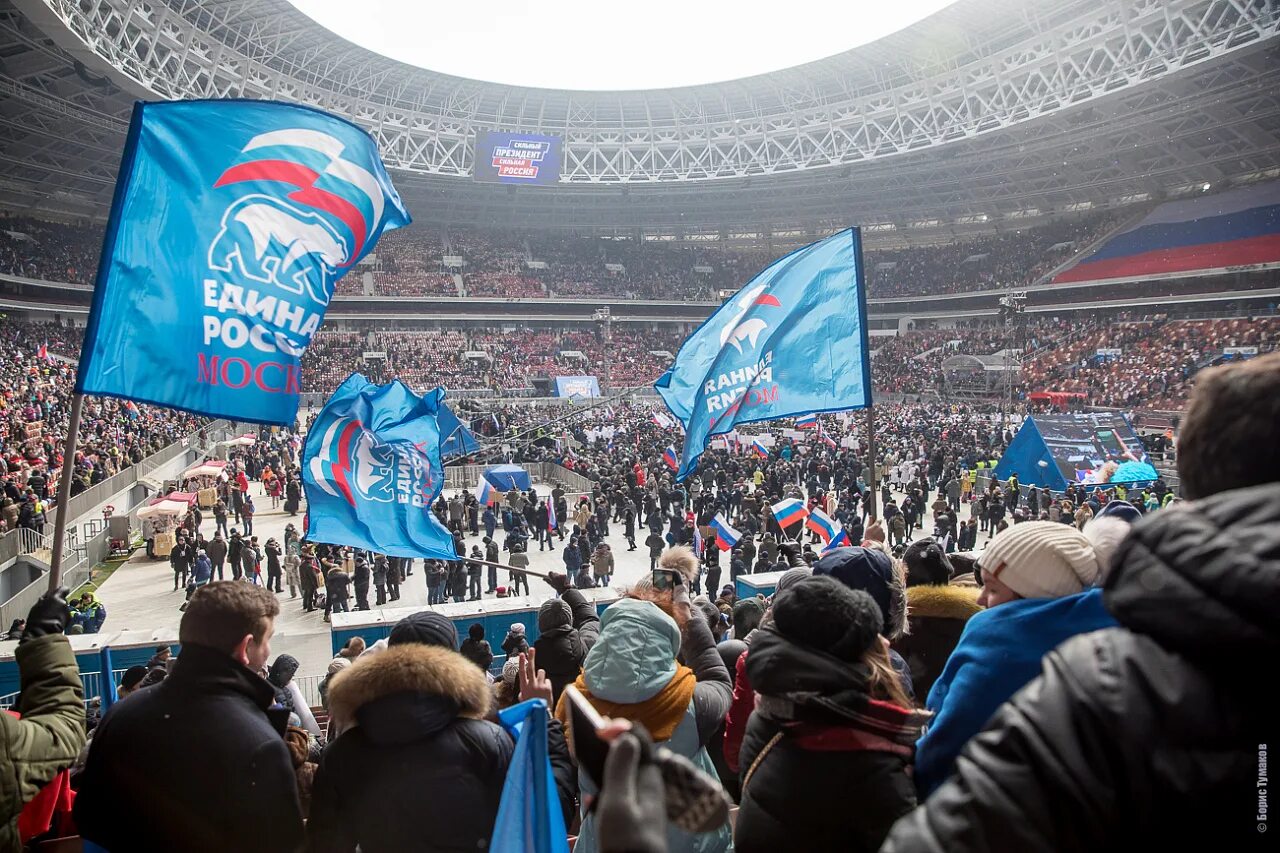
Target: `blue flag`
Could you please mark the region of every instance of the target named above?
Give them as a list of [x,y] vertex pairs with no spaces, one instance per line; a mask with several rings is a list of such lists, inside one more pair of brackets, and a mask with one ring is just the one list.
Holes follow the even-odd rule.
[[547,706],[541,699],[533,699],[499,711],[499,721],[517,740],[506,777],[489,849],[493,853],[568,853],[567,834],[550,763],[547,742]]
[[849,228],[778,259],[747,283],[685,341],[672,365],[654,385],[672,413],[687,429],[676,479],[682,480],[694,471],[711,435],[725,434],[741,424],[796,415],[862,408],[872,402],[865,291],[859,230]]
[[445,392],[439,388],[421,398],[399,380],[377,386],[358,373],[350,375],[332,395],[309,430],[304,448],[302,479],[308,503],[308,538],[315,541],[352,546],[393,556],[456,559],[452,535],[431,512],[430,505],[443,488],[444,476],[436,417]]
[[437,419],[441,437],[441,457],[449,457],[470,454],[479,449],[479,444],[471,430],[461,422],[448,406],[441,402]]
[[292,425],[299,404],[301,356],[321,324],[337,280],[372,249],[384,230],[404,226],[411,220],[382,165],[374,140],[355,124],[309,107],[262,101],[229,100],[138,103],[134,109],[104,243],[77,382],[78,392],[126,398],[239,421]]

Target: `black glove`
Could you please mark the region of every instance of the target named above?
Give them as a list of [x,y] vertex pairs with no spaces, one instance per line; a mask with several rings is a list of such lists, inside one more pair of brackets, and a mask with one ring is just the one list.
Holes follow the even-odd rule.
[[568,579],[566,575],[553,571],[549,571],[544,579],[546,583],[552,587],[558,594],[563,594],[568,587]]
[[666,853],[666,815],[664,783],[659,769],[653,762],[653,747],[643,727],[635,726],[632,731],[621,734],[611,744],[604,770],[604,781],[596,806],[596,822],[599,850],[603,853]]
[[20,642],[45,636],[51,634],[63,634],[70,620],[71,613],[66,597],[71,590],[63,585],[56,590],[44,593],[32,607],[28,614],[25,627]]
[[779,549],[780,553],[785,556],[790,567],[793,568],[804,566],[805,564],[801,555],[801,547],[796,543],[788,541],[780,544]]

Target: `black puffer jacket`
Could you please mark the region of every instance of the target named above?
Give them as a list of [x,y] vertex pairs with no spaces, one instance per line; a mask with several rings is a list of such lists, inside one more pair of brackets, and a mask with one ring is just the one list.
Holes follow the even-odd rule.
[[585,598],[579,590],[569,588],[558,598],[545,602],[540,609],[538,619],[539,636],[534,645],[538,669],[544,669],[552,685],[554,697],[553,708],[565,685],[572,683],[579,673],[587,653],[599,637],[600,621],[594,605]]
[[[912,742],[920,733],[920,717],[905,708],[876,722],[886,728],[867,729],[861,725],[868,702],[865,668],[790,642],[769,629],[756,632],[745,664],[754,689],[762,697],[747,726],[740,753],[741,805],[735,829],[735,849],[747,853],[786,850],[876,852],[896,819],[909,812],[916,804],[915,787],[908,773]],[[777,697],[791,719],[784,725],[764,712],[769,697]],[[892,717],[903,721],[896,744],[886,737]],[[842,709],[842,714],[816,707],[817,702]],[[796,697],[812,697],[813,706]],[[802,729],[810,738],[795,737]],[[769,743],[785,729],[771,748]]]
[[1218,849],[1253,849],[1258,843],[1255,788],[1260,745],[1276,739],[1275,707],[1258,694],[1258,684],[1280,656],[1280,483],[1223,493],[1185,506],[1166,509],[1138,522],[1117,552],[1103,598],[1121,627],[1075,636],[1045,657],[1042,674],[1006,703],[987,726],[961,753],[955,775],[920,809],[896,824],[884,851],[1116,851],[1185,849],[1187,840],[1211,831]]
[[390,647],[379,655],[362,659],[334,679],[329,689],[329,704],[335,727],[344,732],[326,748],[314,780],[308,836],[312,853],[366,853],[389,853],[408,850],[471,851],[488,849],[514,742],[502,728],[483,719],[492,699],[483,671],[452,650],[411,643]]

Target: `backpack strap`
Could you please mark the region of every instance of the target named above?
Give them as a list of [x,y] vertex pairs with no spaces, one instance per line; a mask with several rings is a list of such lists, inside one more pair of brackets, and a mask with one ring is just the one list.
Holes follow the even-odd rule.
[[744,776],[740,792],[745,793],[747,786],[758,767],[776,744],[783,738],[783,732],[779,731],[769,740],[754,760]]

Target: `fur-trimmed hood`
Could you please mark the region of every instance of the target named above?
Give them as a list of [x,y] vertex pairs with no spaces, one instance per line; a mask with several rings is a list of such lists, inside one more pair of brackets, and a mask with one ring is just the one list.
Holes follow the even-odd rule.
[[970,587],[947,585],[919,585],[906,588],[906,594],[909,620],[919,618],[947,618],[965,621],[983,609],[977,602],[979,590],[975,587]]
[[412,643],[391,646],[379,655],[361,658],[353,665],[334,677],[327,693],[335,734],[356,726],[366,728],[369,738],[382,743],[408,742],[443,728],[457,718],[484,719],[489,710],[492,697],[484,672],[457,652],[440,647]]

